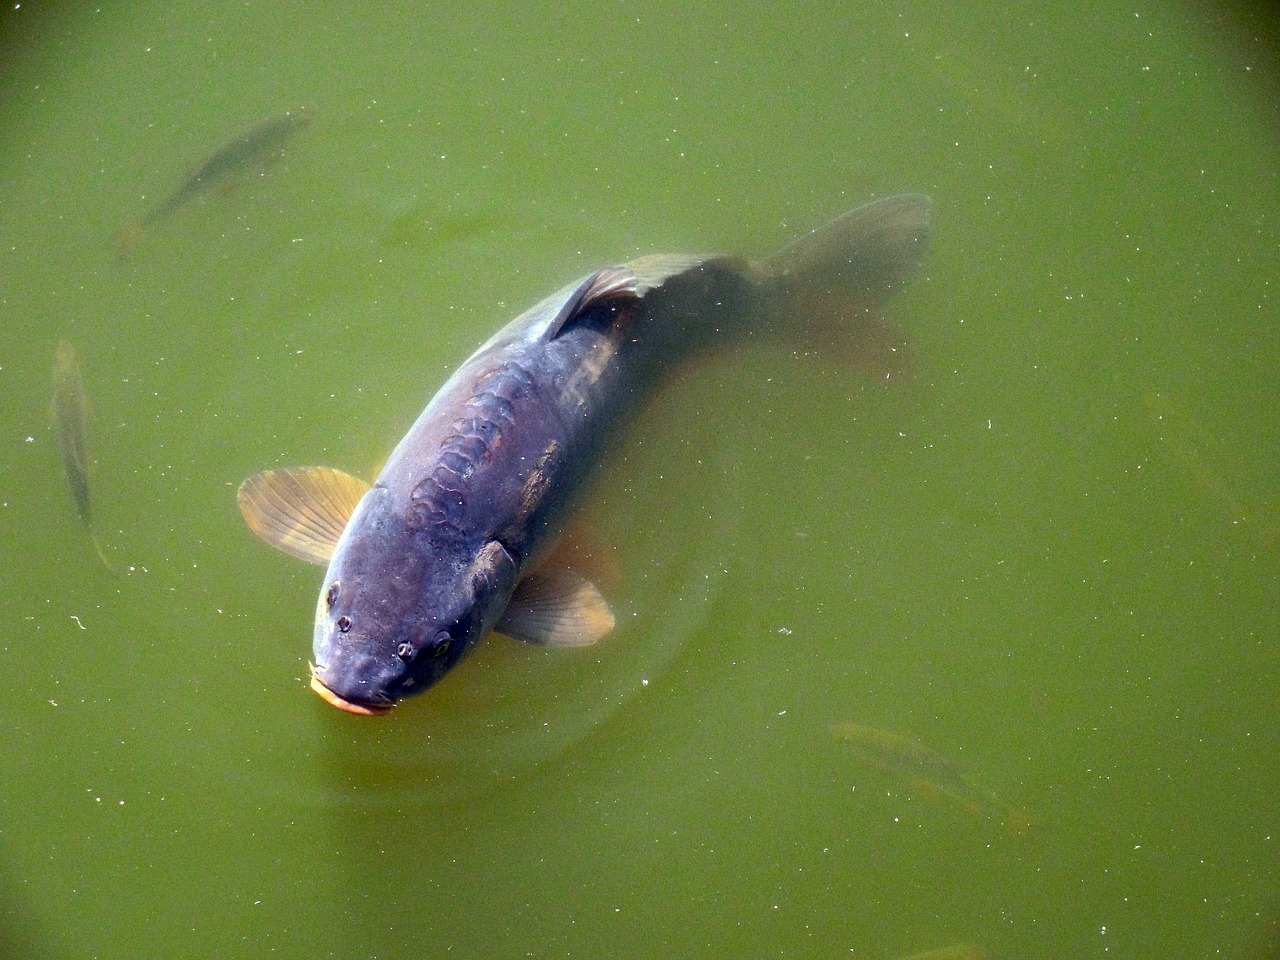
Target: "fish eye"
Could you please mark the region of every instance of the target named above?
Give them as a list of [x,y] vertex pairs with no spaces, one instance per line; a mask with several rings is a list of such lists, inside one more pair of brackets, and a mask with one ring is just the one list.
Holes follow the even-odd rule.
[[349,631],[351,627],[351,619],[346,615],[338,617],[336,624],[340,632],[345,633]]
[[326,596],[326,602],[329,607],[332,607],[338,598],[340,586],[340,581],[336,580],[329,586]]
[[397,648],[397,655],[402,659],[407,661],[412,657],[413,651],[413,645],[407,641],[402,641]]
[[452,640],[451,635],[446,631],[441,630],[437,633],[431,642],[431,652],[434,657],[441,657],[449,650]]

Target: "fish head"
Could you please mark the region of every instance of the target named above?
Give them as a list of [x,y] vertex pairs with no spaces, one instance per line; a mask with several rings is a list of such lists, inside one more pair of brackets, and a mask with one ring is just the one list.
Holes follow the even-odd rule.
[[387,492],[376,486],[365,498],[335,551],[318,598],[313,645],[312,688],[329,703],[351,714],[374,715],[386,713],[403,697],[421,692],[440,680],[490,631],[504,609],[517,580],[518,564],[496,539],[469,546],[456,538],[439,542],[395,520]]

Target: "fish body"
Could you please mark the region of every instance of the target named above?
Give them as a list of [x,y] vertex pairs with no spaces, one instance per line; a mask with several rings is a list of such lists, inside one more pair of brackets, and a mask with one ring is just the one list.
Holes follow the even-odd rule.
[[62,340],[55,350],[54,362],[52,415],[56,442],[64,474],[81,522],[89,533],[98,557],[108,570],[112,569],[101,548],[94,531],[89,476],[91,462],[88,431],[89,411],[77,352],[71,343]]
[[[852,212],[760,263],[724,256],[655,256],[604,269],[559,291],[503,327],[450,377],[397,446],[376,481],[345,518],[319,531],[316,516],[342,517],[356,497],[353,487],[333,495],[333,477],[306,471],[274,471],[251,478],[241,489],[240,505],[253,530],[283,550],[317,561],[328,554],[328,569],[317,605],[312,686],[325,700],[351,713],[385,713],[398,699],[436,683],[492,630],[536,644],[588,645],[613,628],[613,614],[594,583],[554,557],[580,492],[600,461],[602,449],[673,371],[694,356],[747,341],[824,336],[829,329],[868,323],[885,297],[913,272],[927,243],[931,208],[925,197],[892,197]],[[342,533],[328,546],[316,547],[340,525]]]
[[123,256],[131,253],[140,241],[144,229],[172,214],[203,196],[222,188],[249,168],[267,163],[279,157],[293,135],[310,123],[316,111],[312,106],[302,106],[263,120],[215,150],[201,163],[162,201],[137,220],[120,231],[115,238],[116,251]]
[[88,408],[77,352],[70,342],[63,341],[56,347],[53,380],[53,412],[56,442],[64,473],[81,521],[88,528],[92,527],[92,513],[89,487]]
[[982,947],[970,944],[961,943],[917,953],[900,959],[904,960],[990,960],[990,954]]
[[1019,832],[1037,824],[1037,819],[1026,811],[1007,803],[994,792],[972,782],[955,763],[931,748],[913,739],[890,731],[851,722],[839,722],[831,726],[832,733],[850,744],[857,758],[865,764],[884,772],[908,786],[927,794],[945,798],[971,814],[992,815],[1004,821],[1008,827]]
[[930,785],[934,790],[959,798],[972,798],[975,792],[956,765],[936,751],[910,738],[885,730],[848,722],[833,725],[832,732],[850,743],[857,757],[868,765],[889,773],[907,782]]

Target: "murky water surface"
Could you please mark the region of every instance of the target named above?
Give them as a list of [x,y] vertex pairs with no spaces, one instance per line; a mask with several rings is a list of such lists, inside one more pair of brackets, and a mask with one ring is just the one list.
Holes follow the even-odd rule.
[[[44,957],[895,957],[968,943],[997,958],[1272,956],[1277,948],[1280,481],[1276,45],[1263,20],[1176,3],[1082,6],[673,4],[546,6],[56,4],[5,10],[0,103],[0,539],[8,571],[0,675],[5,757],[0,785],[0,944],[6,955]],[[753,350],[672,383],[603,474],[586,516],[618,557],[617,632],[590,651],[545,651],[494,639],[442,686],[377,721],[338,714],[305,689],[318,571],[255,542],[236,512],[235,487],[259,468],[324,463],[370,477],[447,373],[500,324],[572,278],[646,252],[723,250],[757,256],[869,199],[905,189],[934,197],[938,231],[923,277],[892,304],[910,346],[906,374],[886,383],[804,355]],[[50,411],[55,350],[74,345],[87,401],[94,531],[115,574],[100,562],[63,477]],[[224,155],[188,203],[162,207],[202,163],[265,120],[302,107],[314,112],[281,142]]]

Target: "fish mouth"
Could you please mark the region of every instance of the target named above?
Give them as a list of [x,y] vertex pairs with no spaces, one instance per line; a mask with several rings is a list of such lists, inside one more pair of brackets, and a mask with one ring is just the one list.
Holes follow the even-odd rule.
[[311,673],[310,686],[320,697],[333,706],[345,712],[362,716],[374,716],[386,714],[393,709],[395,703],[366,703],[347,699],[334,691],[320,680],[315,665],[309,665]]

